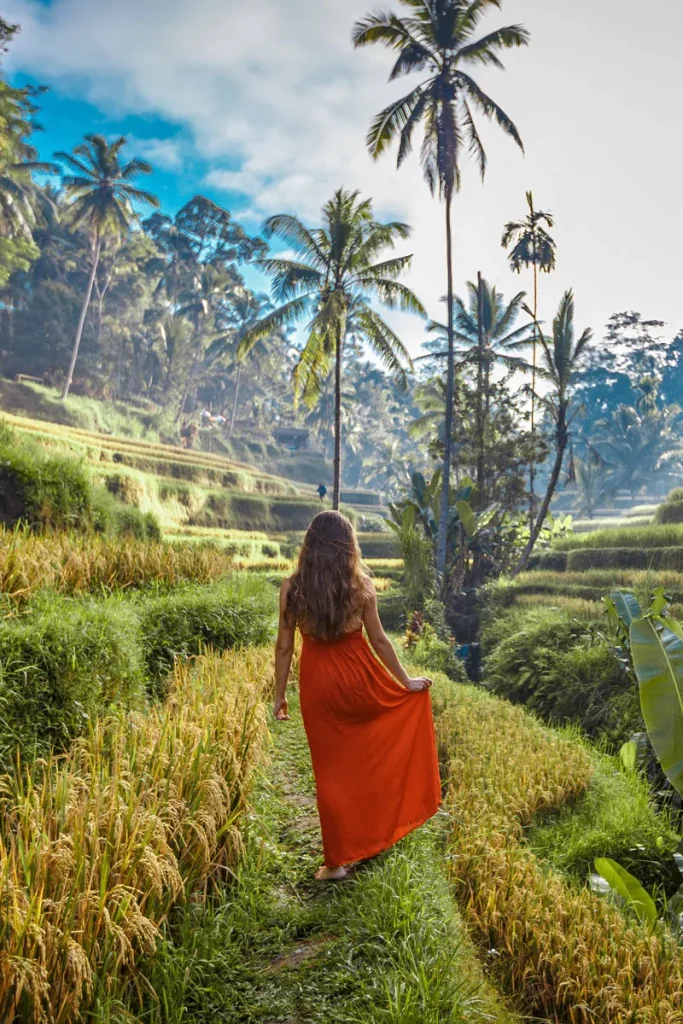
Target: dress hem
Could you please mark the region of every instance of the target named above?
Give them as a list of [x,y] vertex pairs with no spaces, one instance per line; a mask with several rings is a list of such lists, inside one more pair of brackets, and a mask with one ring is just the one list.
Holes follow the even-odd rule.
[[441,804],[439,802],[434,810],[413,822],[400,826],[389,841],[346,856],[344,860],[336,860],[331,863],[325,857],[324,866],[330,869],[339,868],[360,861],[370,859],[391,848],[413,831],[421,827],[438,813]]

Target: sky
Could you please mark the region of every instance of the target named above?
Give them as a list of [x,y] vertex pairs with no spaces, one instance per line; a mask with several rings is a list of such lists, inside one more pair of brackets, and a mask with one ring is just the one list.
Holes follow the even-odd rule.
[[[410,79],[387,83],[391,54],[377,46],[354,52],[349,39],[354,20],[379,7],[398,7],[396,0],[114,0],[4,0],[2,16],[23,26],[5,62],[13,81],[43,83],[51,90],[40,100],[42,132],[36,139],[43,158],[75,145],[86,132],[127,135],[131,155],[144,156],[156,166],[146,183],[171,213],[199,191],[228,207],[249,231],[257,231],[266,215],[289,211],[315,226],[322,204],[340,184],[373,197],[378,218],[400,218],[413,226],[413,235],[396,251],[415,253],[408,279],[434,317],[442,320],[445,287],[443,207],[429,195],[415,154],[397,171],[392,152],[373,163],[363,143],[372,115],[411,86]],[[675,0],[564,0],[505,0],[501,12],[492,11],[485,28],[520,22],[532,32],[531,46],[504,54],[506,72],[483,68],[475,76],[516,122],[525,144],[525,155],[495,128],[481,129],[490,160],[485,183],[469,165],[454,206],[455,276],[458,293],[480,272],[507,295],[532,286],[529,275],[511,273],[500,243],[504,223],[525,215],[525,191],[532,189],[537,207],[555,214],[558,269],[541,280],[540,317],[549,322],[565,289],[575,290],[578,327],[592,326],[600,338],[609,315],[629,308],[666,322],[669,336],[683,328],[680,243],[683,233],[680,169],[683,156],[681,123],[683,4]],[[425,335],[421,321],[396,313],[392,319],[415,355]],[[268,287],[251,274],[249,284]]]

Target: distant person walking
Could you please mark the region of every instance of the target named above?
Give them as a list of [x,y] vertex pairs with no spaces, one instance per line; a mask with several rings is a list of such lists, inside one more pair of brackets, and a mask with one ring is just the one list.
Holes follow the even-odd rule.
[[362,569],[359,545],[351,523],[337,511],[323,511],[315,517],[305,537],[296,571],[281,587],[280,622],[275,655],[276,678],[275,718],[283,722],[289,718],[286,691],[294,649],[297,626],[304,637],[300,665],[300,705],[311,753],[324,850],[324,864],[315,875],[321,881],[344,879],[350,864],[376,856],[437,813],[441,797],[439,770],[429,690],[431,679],[410,676],[400,662],[380,622],[374,585]]
[[317,492],[320,498],[321,502],[324,502],[325,497],[327,493],[327,487],[322,483],[320,483],[317,489]]

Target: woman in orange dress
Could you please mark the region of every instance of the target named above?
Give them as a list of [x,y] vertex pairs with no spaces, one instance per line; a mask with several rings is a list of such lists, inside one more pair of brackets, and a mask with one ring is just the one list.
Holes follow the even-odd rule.
[[[297,626],[304,637],[300,666],[300,703],[313,764],[325,862],[315,876],[320,880],[344,879],[349,864],[373,857],[431,818],[440,806],[440,782],[428,678],[408,676],[380,622],[374,585],[362,569],[359,546],[351,522],[334,510],[316,515],[305,537],[296,572],[281,586],[280,619],[276,650],[276,685],[275,718],[288,720],[286,692]],[[375,655],[364,637],[364,627]]]

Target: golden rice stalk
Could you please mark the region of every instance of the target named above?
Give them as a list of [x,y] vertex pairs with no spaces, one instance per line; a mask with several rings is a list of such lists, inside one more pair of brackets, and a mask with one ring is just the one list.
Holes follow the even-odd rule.
[[447,801],[452,813],[451,877],[469,923],[485,950],[495,950],[494,964],[502,980],[530,1012],[545,1019],[582,1024],[675,1024],[683,1023],[683,962],[679,949],[665,930],[651,930],[625,917],[609,903],[586,889],[571,889],[562,878],[542,865],[524,844],[524,828],[537,812],[554,808],[582,793],[591,778],[590,758],[582,746],[546,728],[521,709],[480,692],[458,689],[458,701],[450,700],[437,719],[437,732],[447,775]]
[[189,544],[175,546],[130,538],[111,540],[100,536],[57,533],[35,534],[21,530],[0,530],[0,591],[18,605],[24,602],[39,589],[48,587],[60,593],[72,595],[93,591],[134,588],[155,583],[174,585],[188,581],[206,583],[221,577],[234,567],[234,559],[224,551]]
[[258,649],[200,658],[192,668],[178,664],[167,704],[153,706],[146,714],[134,713],[101,721],[67,755],[34,765],[0,781],[0,1021],[34,1024],[63,1024],[79,1021],[98,990],[111,992],[129,976],[139,955],[154,950],[159,928],[175,903],[205,888],[208,881],[231,872],[241,853],[240,825],[255,765],[261,760],[267,736],[263,698],[271,682],[270,655]]

